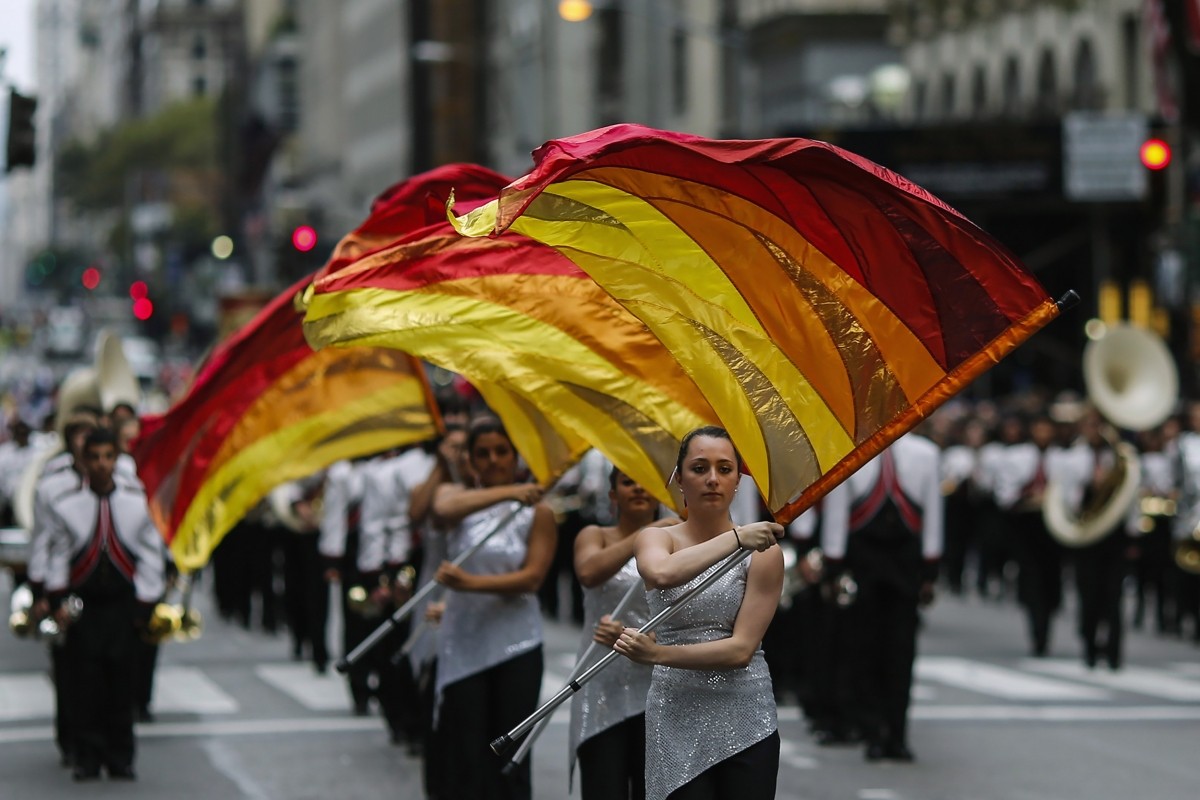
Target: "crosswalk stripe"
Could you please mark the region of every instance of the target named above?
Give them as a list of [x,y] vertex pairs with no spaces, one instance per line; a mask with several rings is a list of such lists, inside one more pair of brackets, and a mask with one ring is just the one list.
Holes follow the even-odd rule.
[[1191,702],[1200,701],[1200,683],[1178,677],[1164,670],[1130,667],[1114,672],[1103,668],[1089,669],[1082,662],[1062,660],[1036,661],[1030,660],[1022,663],[1023,667],[1030,670],[1099,685],[1116,690],[1178,701]]
[[255,667],[255,673],[262,680],[288,695],[310,711],[346,711],[352,706],[346,682],[342,677],[332,673],[322,675],[315,673],[311,666],[304,664],[263,664]]
[[43,719],[49,717],[54,706],[53,687],[45,672],[30,672],[28,673],[7,673],[0,677],[0,721],[6,722],[33,719]]
[[157,713],[188,713],[204,715],[236,713],[239,709],[238,703],[221,689],[198,668],[172,665],[163,665],[156,670],[152,708]]
[[915,667],[915,674],[921,681],[949,685],[976,693],[1012,700],[1058,700],[1093,701],[1107,699],[1110,695],[1103,690],[1020,672],[972,660],[950,657],[918,657]]

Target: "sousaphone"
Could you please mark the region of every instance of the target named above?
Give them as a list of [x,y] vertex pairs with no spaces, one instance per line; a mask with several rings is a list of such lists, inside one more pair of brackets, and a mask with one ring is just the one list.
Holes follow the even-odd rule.
[[[1150,430],[1164,422],[1174,410],[1178,395],[1178,374],[1173,358],[1161,339],[1148,331],[1125,324],[1110,326],[1102,338],[1090,341],[1084,352],[1083,370],[1089,398],[1101,415],[1113,425],[1132,431]],[[1052,480],[1046,487],[1043,508],[1044,519],[1050,533],[1062,544],[1072,547],[1084,547],[1100,541],[1124,522],[1132,505],[1137,501],[1141,482],[1140,461],[1133,446],[1108,434],[1107,438],[1116,456],[1116,462],[1107,480],[1099,487],[1086,507],[1076,514],[1068,508],[1061,485]]]

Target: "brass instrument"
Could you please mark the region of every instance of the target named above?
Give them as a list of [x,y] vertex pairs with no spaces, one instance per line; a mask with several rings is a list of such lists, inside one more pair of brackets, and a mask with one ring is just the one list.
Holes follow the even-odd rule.
[[155,605],[142,635],[143,640],[151,644],[160,645],[168,641],[188,642],[198,639],[203,634],[203,618],[199,611],[190,606],[192,584],[189,576],[184,576],[180,578],[181,585],[181,601],[175,604],[160,602]]
[[10,600],[10,606],[9,627],[11,632],[19,638],[24,638],[30,635],[32,628],[31,610],[33,603],[33,594],[28,584],[22,584],[13,591]]
[[1174,560],[1179,569],[1191,575],[1200,575],[1200,525],[1192,531],[1191,536],[1176,543],[1173,554]]
[[[32,609],[34,603],[32,591],[27,584],[22,584],[13,593],[10,603],[9,627],[11,632],[19,638],[32,638],[54,644],[61,644],[66,634],[66,629],[60,626],[52,616],[46,616],[34,624]],[[64,599],[63,607],[66,611],[69,620],[79,619],[83,610],[83,601],[73,594]]]
[[[1145,330],[1122,323],[1109,328],[1102,338],[1089,342],[1083,356],[1083,370],[1090,400],[1106,420],[1125,429],[1139,431],[1151,429],[1165,421],[1173,411],[1178,397],[1178,373],[1171,355],[1160,338]],[[1137,500],[1141,481],[1140,461],[1134,446],[1116,440],[1114,431],[1106,430],[1104,434],[1116,456],[1116,462],[1107,479],[1084,509],[1077,514],[1068,509],[1062,486],[1052,479],[1046,487],[1042,511],[1047,528],[1057,541],[1069,547],[1084,547],[1099,541],[1115,530]]]
[[[383,615],[391,601],[379,602],[375,597],[374,591],[363,586],[353,586],[347,592],[346,604],[350,611],[367,619],[373,619]],[[380,575],[377,587],[383,589],[388,589],[389,598],[392,590],[398,587],[411,588],[415,579],[415,570],[410,566],[405,566],[398,573],[394,583],[386,573]]]
[[822,599],[833,604],[839,608],[847,608],[853,605],[857,597],[858,588],[857,583],[849,572],[843,571],[831,582],[824,580],[826,566],[823,551],[819,548],[814,548],[805,555],[805,561],[815,580],[819,585]]
[[1142,497],[1138,505],[1139,511],[1139,519],[1131,534],[1135,536],[1141,536],[1153,532],[1159,518],[1176,516],[1177,503],[1174,498],[1151,495]]

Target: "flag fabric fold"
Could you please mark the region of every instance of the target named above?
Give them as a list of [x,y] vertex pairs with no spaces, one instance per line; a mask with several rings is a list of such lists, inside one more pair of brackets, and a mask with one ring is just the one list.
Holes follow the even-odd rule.
[[619,125],[548,143],[534,153],[535,169],[502,190],[496,200],[450,217],[458,232],[481,242],[532,241],[551,249],[584,272],[648,329],[691,380],[737,444],[771,511],[787,522],[1056,316],[1058,308],[1034,278],[998,242],[928,192],[880,166],[821,141],[802,140],[717,141],[633,125]]
[[[314,346],[365,345],[394,347],[466,376],[504,421],[517,446],[540,481],[549,483],[591,444],[666,504],[675,505],[678,498],[665,486],[683,434],[717,418],[691,381],[647,328],[560,252],[522,236],[492,240],[463,238],[446,222],[443,207],[440,223],[400,236],[393,244],[361,253],[357,259],[332,262],[318,274],[305,296],[307,336]],[[509,181],[498,176],[496,186],[483,197],[472,187],[455,186],[455,196],[479,203],[493,197]]]
[[134,445],[134,454],[153,516],[183,571],[202,567],[223,536],[275,486],[316,472],[337,460],[365,455],[433,438],[441,423],[421,364],[411,356],[381,347],[314,351],[304,339],[301,317],[294,307],[294,296],[309,282],[307,278],[275,298],[250,323],[219,345],[205,362],[185,396],[165,414],[143,419],[142,433]]

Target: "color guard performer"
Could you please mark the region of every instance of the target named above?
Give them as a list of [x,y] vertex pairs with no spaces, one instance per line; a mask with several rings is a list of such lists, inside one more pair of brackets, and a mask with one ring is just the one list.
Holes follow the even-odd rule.
[[[622,660],[602,672],[572,697],[569,750],[569,774],[572,778],[577,758],[580,766],[582,799],[586,800],[622,800],[645,797],[645,706],[651,671],[645,666]],[[649,618],[645,592],[638,590],[619,620],[609,614],[635,585],[641,587],[635,557],[638,532],[645,526],[677,524],[675,517],[655,522],[659,504],[643,487],[614,467],[610,469],[609,496],[617,511],[616,525],[584,527],[575,540],[574,570],[584,590],[584,633],[577,659],[582,659],[594,641],[609,650],[627,625],[640,628]],[[587,666],[604,654],[600,650]]]
[[854,668],[867,761],[885,759],[908,762],[915,760],[907,740],[907,726],[920,607],[931,602],[943,540],[943,507],[937,446],[925,437],[907,433],[824,497],[822,505],[824,553],[833,573],[840,561],[856,582]]
[[743,548],[759,551],[727,571],[657,630],[657,638],[627,627],[613,648],[634,662],[653,665],[646,715],[646,799],[651,800],[723,797],[762,800],[775,797],[780,745],[774,692],[760,644],[780,600],[783,580],[783,556],[776,544],[784,529],[775,522],[756,522],[737,528],[730,518],[730,507],[738,487],[741,461],[725,429],[712,426],[695,429],[683,438],[675,471],[688,513],[686,521],[670,527],[642,529],[637,542],[637,567],[648,588],[649,612],[657,614],[702,580],[724,559]]
[[496,730],[510,729],[536,709],[543,671],[542,622],[536,594],[554,559],[556,534],[553,510],[541,500],[544,491],[537,485],[517,482],[517,452],[498,419],[476,419],[468,432],[467,455],[479,488],[442,484],[434,497],[434,515],[445,525],[454,525],[446,534],[446,556],[452,560],[499,526],[503,527],[460,567],[446,561],[438,569],[436,580],[448,588],[438,639],[437,696],[439,700],[437,719],[440,740],[449,748],[457,748],[447,771],[447,798],[530,800],[533,791],[529,759],[506,776],[487,745]]
[[[111,432],[97,429],[87,439],[83,451],[88,486],[55,499],[48,525],[50,553],[47,569],[46,588],[60,626],[69,627],[65,647],[72,666],[69,672],[77,746],[75,780],[98,779],[102,766],[113,779],[134,779],[133,680],[134,647],[139,627],[144,627],[156,602],[164,593],[162,537],[152,521],[144,492],[113,480],[117,457],[116,439]],[[69,593],[83,600],[83,613],[74,622],[62,604]]]

